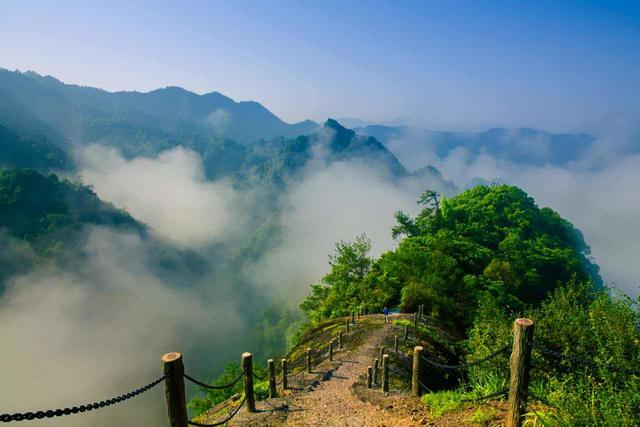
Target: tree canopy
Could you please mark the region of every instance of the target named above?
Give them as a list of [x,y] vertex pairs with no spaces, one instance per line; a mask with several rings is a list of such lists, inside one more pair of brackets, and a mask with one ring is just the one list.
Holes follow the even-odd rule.
[[527,305],[537,305],[555,288],[572,280],[592,282],[595,287],[601,286],[598,268],[589,257],[589,250],[580,231],[550,208],[539,208],[531,197],[517,187],[505,185],[477,186],[451,199],[441,199],[434,191],[426,191],[417,202],[424,207],[414,219],[401,211],[396,213],[397,225],[391,230],[395,238],[402,238],[397,248],[374,260],[367,256],[370,244],[363,235],[353,243],[338,242],[335,255],[330,258],[330,270],[319,285],[313,285],[311,294],[300,307],[313,319],[342,315],[364,304],[376,311],[383,306],[399,305],[405,311],[414,311],[419,304],[462,330],[466,329],[471,323],[480,298],[487,294],[502,305],[516,311]]

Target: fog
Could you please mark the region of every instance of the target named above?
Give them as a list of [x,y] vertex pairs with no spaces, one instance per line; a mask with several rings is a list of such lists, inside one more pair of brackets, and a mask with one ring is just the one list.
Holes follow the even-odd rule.
[[[231,356],[229,345],[233,346],[234,337],[247,329],[238,302],[223,282],[212,289],[201,283],[191,284],[188,290],[168,284],[147,269],[146,255],[150,248],[137,236],[119,233],[103,228],[89,228],[85,251],[88,257],[76,268],[62,270],[50,265],[37,268],[12,280],[0,303],[0,340],[3,344],[3,364],[12,368],[4,370],[0,398],[3,411],[11,412],[72,406],[114,397],[143,386],[162,375],[160,358],[165,352],[178,351],[184,352],[187,369],[213,373],[220,363]],[[154,389],[128,402],[80,415],[51,420],[33,421],[33,425],[82,426],[123,426],[162,425],[166,420],[161,384]],[[210,362],[210,370],[201,368]]]
[[199,157],[193,152],[180,147],[162,153],[156,158],[138,158],[131,160],[124,159],[116,150],[97,145],[92,145],[80,151],[81,175],[85,184],[92,186],[100,198],[128,211],[131,215],[149,225],[181,246],[190,247],[207,245],[224,239],[243,226],[240,206],[234,206],[241,201],[230,186],[222,182],[209,182],[204,177]]
[[255,278],[259,284],[289,295],[291,302],[296,303],[308,293],[310,284],[318,281],[328,271],[328,255],[334,252],[336,241],[353,241],[359,235],[365,233],[372,243],[372,255],[376,256],[394,247],[395,243],[391,236],[391,227],[395,222],[393,213],[401,209],[414,214],[418,207],[416,201],[419,195],[413,187],[392,184],[373,167],[359,162],[339,162],[322,169],[311,165],[305,178],[292,186],[283,201],[284,211],[281,221],[285,227],[280,245],[248,269],[247,273]]
[[[84,183],[91,184],[102,199],[113,203],[152,227],[152,239],[93,226],[85,230],[87,238],[83,251],[87,257],[65,269],[43,263],[12,278],[0,302],[0,340],[3,344],[3,361],[8,368],[0,392],[3,412],[63,407],[112,397],[140,387],[161,375],[160,355],[170,351],[183,351],[187,370],[207,380],[246,350],[247,337],[258,314],[273,299],[284,297],[294,308],[328,269],[328,258],[338,240],[351,241],[364,232],[371,240],[374,257],[396,245],[390,234],[395,210],[417,213],[416,197],[426,188],[438,188],[439,183],[397,182],[389,179],[375,166],[357,162],[326,163],[320,148],[298,179],[290,179],[288,190],[280,196],[279,222],[283,231],[277,243],[255,262],[246,263],[237,275],[226,268],[231,258],[214,249],[222,245],[224,254],[233,253],[259,224],[251,223],[246,212],[251,210],[251,195],[235,191],[228,183],[205,181],[198,155],[179,147],[152,159],[125,159],[116,151],[93,145],[79,153]],[[584,158],[565,166],[525,166],[457,149],[444,159],[425,152],[414,154],[425,164],[432,164],[461,187],[475,177],[505,181],[521,186],[542,206],[551,206],[582,230],[605,279],[635,295],[639,278],[640,226],[637,221],[640,204],[638,177],[640,154],[629,154],[629,143],[617,134],[601,138]],[[162,385],[130,401],[83,415],[31,422],[35,425],[70,426],[107,426],[162,425],[166,420]],[[162,240],[156,233],[184,249],[195,250],[210,269],[197,278],[164,277],[151,267],[151,246]],[[400,157],[410,156],[410,140]],[[21,246],[4,235],[7,245]],[[21,260],[34,256],[24,249]]]
[[[640,280],[640,265],[637,258],[640,253],[640,224],[637,219],[640,212],[640,156],[637,152],[640,145],[640,138],[637,131],[632,127],[621,125],[598,137],[592,147],[581,157],[562,166],[543,165],[537,166],[511,162],[486,154],[474,155],[464,148],[456,148],[443,158],[430,151],[413,135],[407,135],[407,139],[397,139],[389,146],[394,147],[401,161],[427,163],[436,166],[446,178],[451,179],[462,189],[473,179],[479,177],[489,181],[505,182],[519,186],[529,193],[540,206],[550,206],[581,230],[596,262],[601,268],[601,274],[606,282],[614,285],[634,296],[638,295]],[[535,140],[543,147],[548,147],[548,141]],[[529,148],[531,141],[521,143]]]

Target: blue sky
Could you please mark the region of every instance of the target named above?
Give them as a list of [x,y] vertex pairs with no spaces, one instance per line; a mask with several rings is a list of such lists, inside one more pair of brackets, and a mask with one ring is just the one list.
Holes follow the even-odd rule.
[[111,1],[107,2],[0,0],[0,66],[9,69],[32,70],[69,82],[117,90],[148,90],[175,84],[200,93],[218,91],[239,100],[257,100],[287,121],[349,116],[376,121],[399,119],[433,128],[479,128],[498,124],[510,126],[525,125],[558,131],[599,130],[616,121],[638,121],[640,110],[640,2],[536,2],[318,1]]

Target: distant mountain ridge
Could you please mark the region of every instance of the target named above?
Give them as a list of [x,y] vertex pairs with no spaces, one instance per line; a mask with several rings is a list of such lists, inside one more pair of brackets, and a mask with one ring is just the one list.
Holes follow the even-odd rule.
[[[88,142],[101,136],[95,129],[95,124],[127,125],[142,130],[152,128],[189,135],[195,132],[205,137],[226,137],[245,143],[261,138],[292,137],[311,132],[318,127],[317,123],[309,120],[293,124],[285,123],[258,102],[237,102],[217,92],[199,95],[178,87],[169,87],[148,92],[110,92],[95,88],[66,84],[52,77],[30,72],[25,73],[0,69],[0,100],[26,111],[36,119],[51,127],[61,134],[78,142]],[[7,117],[0,108],[0,122]]]
[[488,155],[522,165],[541,166],[546,164],[561,165],[580,159],[595,142],[595,138],[586,133],[568,134],[558,134],[527,128],[494,128],[479,132],[460,132],[436,131],[405,126],[373,125],[354,129],[359,134],[375,137],[386,145],[409,168],[418,168],[428,163],[429,157],[433,162],[433,156],[444,158],[450,155],[457,149],[464,149],[472,158],[481,155]]

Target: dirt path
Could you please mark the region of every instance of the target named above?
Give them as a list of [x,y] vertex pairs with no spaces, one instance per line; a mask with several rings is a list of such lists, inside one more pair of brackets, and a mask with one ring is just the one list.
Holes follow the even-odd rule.
[[233,426],[244,426],[248,425],[263,426],[400,426],[427,425],[423,406],[414,398],[403,392],[392,392],[385,395],[378,389],[366,389],[366,369],[379,354],[379,348],[387,334],[393,333],[391,324],[384,324],[382,316],[368,316],[367,322],[371,322],[366,331],[356,329],[352,334],[365,334],[363,342],[356,348],[349,348],[347,339],[347,349],[336,353],[333,363],[326,362],[318,367],[312,374],[305,374],[305,379],[290,382],[291,390],[286,390],[280,398],[256,402],[257,413],[249,414],[243,409],[228,425]]
[[[477,424],[469,420],[477,408],[469,406],[436,419],[431,417],[426,406],[409,393],[410,363],[403,369],[396,360],[391,363],[391,392],[383,393],[379,386],[369,389],[366,384],[366,370],[379,355],[380,346],[384,345],[388,348],[392,346],[394,334],[401,334],[401,328],[390,323],[384,324],[382,315],[370,315],[360,321],[353,332],[345,336],[345,349],[335,353],[333,362],[325,361],[313,369],[313,373],[297,375],[289,381],[289,388],[283,391],[278,387],[279,397],[256,402],[256,413],[248,413],[243,405],[238,414],[226,425],[233,426],[328,426],[332,427],[391,426],[433,426],[454,427],[466,425],[502,425],[499,417]],[[201,424],[212,423],[224,417],[218,406],[198,420]],[[500,406],[488,409],[497,413],[503,412]],[[227,402],[228,407],[236,407],[237,402]],[[390,322],[395,318],[408,316],[392,315]]]

